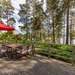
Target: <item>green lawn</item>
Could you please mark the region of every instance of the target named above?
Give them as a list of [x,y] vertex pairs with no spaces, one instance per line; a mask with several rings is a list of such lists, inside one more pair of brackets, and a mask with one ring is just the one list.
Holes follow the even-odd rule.
[[51,57],[62,60],[68,62],[74,62],[75,58],[73,57],[75,57],[75,53],[74,50],[75,46],[65,45],[56,45],[58,44],[54,45],[53,44],[49,46],[46,44],[41,44],[39,47],[39,48],[36,52],[39,54],[46,56]]
[[[46,56],[51,57],[62,60],[68,62],[73,62],[71,61],[75,62],[75,49],[74,51],[75,47],[75,46],[67,45],[62,45],[54,44],[48,45],[48,43],[43,43],[40,41],[36,41],[36,42],[24,39],[26,38],[22,36],[21,37],[20,39],[16,39],[16,36],[11,35],[13,34],[8,33],[4,34],[4,33],[0,35],[0,42],[5,43],[5,42],[12,43],[19,43],[25,45],[29,45],[33,43],[31,42],[33,42],[36,48],[36,52],[39,54]],[[8,34],[9,34],[9,35],[8,36]]]

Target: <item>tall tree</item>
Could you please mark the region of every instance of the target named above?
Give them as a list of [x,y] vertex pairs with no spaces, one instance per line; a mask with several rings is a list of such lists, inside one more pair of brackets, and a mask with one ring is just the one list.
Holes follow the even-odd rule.
[[[55,43],[56,35],[55,31],[56,33],[56,27],[61,27],[56,25],[60,25],[57,23],[61,21],[61,15],[62,17],[61,10],[63,8],[59,8],[61,7],[59,3],[60,3],[60,0],[55,0],[57,1],[51,0],[47,0],[47,2],[48,6],[47,4],[49,12],[52,18],[51,21],[52,19],[52,25],[53,33],[52,31],[53,39],[53,43]],[[59,16],[60,16],[60,17],[59,18]]]
[[67,17],[66,20],[67,18],[66,22],[67,20],[66,29],[66,44],[69,44],[69,12],[70,0],[66,0],[67,7],[66,12]]
[[23,23],[25,25],[21,26],[21,30],[24,32],[26,32],[25,37],[26,35],[26,39],[28,39],[29,29],[29,25],[30,23],[29,22],[30,18],[29,20],[30,16],[29,14],[30,10],[29,12],[30,8],[29,5],[27,1],[28,0],[26,0],[26,4],[19,5],[21,6],[21,9],[19,13],[20,17],[21,17],[19,21]]
[[36,37],[36,33],[39,32],[41,32],[42,22],[44,20],[45,16],[42,6],[42,4],[40,3],[35,2],[37,1],[33,1],[33,22],[32,26],[33,36]]
[[70,22],[69,17],[70,13],[70,9],[71,3],[73,0],[63,0],[64,4],[64,6],[63,6],[65,10],[64,10],[66,17],[66,44],[69,44],[70,39],[69,41],[70,35],[69,37],[70,34],[70,30],[69,32],[70,27],[70,23],[68,22]]

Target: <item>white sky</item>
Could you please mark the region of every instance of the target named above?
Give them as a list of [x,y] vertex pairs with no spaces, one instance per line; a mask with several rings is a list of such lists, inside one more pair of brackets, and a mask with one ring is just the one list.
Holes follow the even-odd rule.
[[[25,0],[11,0],[11,4],[14,8],[15,10],[14,11],[15,13],[13,17],[15,18],[17,22],[16,21],[16,25],[15,23],[14,26],[17,32],[21,33],[21,32],[18,26],[20,26],[20,25],[17,20],[18,20],[19,16],[18,13],[20,9],[21,9],[19,4],[23,4],[27,1]],[[44,3],[43,8],[45,12],[46,9],[46,0],[44,0]],[[38,0],[40,1],[42,0]]]
[[25,3],[26,0],[17,0],[18,2],[22,4]]

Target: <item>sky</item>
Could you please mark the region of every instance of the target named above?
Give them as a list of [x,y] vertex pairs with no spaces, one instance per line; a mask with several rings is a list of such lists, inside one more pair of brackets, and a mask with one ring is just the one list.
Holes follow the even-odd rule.
[[25,3],[25,0],[18,0],[18,2],[22,4]]
[[[21,25],[23,24],[18,23],[19,18],[20,20],[20,15],[19,17],[18,13],[21,8],[20,9],[20,4],[23,4],[27,1],[25,0],[11,0],[11,4],[14,8],[14,12],[13,16],[16,20],[16,23],[14,25],[17,35],[18,33],[22,33],[19,27]],[[46,9],[46,0],[44,0],[43,8],[45,12]],[[38,0],[40,1],[42,0]]]
[[23,34],[20,29],[19,26],[23,25],[17,21],[21,18],[20,17],[18,14],[19,10],[21,9],[19,5],[20,4],[26,3],[25,2],[25,0],[11,0],[11,4],[14,8],[14,12],[13,17],[14,17],[16,21],[17,22],[13,25],[16,31],[16,34],[20,34],[19,33]]

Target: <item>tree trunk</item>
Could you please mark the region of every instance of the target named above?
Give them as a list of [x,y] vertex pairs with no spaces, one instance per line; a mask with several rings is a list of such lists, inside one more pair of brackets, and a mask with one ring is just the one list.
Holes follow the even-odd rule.
[[72,43],[72,20],[71,18],[70,30],[70,46]]
[[68,0],[67,5],[67,20],[66,31],[66,44],[69,44],[69,0]]
[[60,44],[60,28],[58,28],[57,40],[57,43]]
[[53,43],[55,43],[55,31],[54,20],[54,16],[52,19],[53,23],[52,24],[53,29],[53,33],[52,36],[53,34],[52,40],[53,38]]

